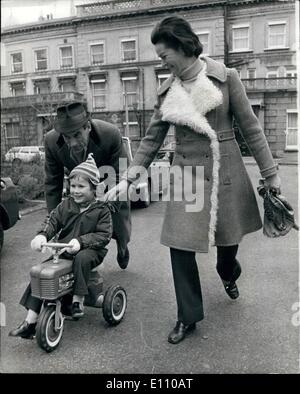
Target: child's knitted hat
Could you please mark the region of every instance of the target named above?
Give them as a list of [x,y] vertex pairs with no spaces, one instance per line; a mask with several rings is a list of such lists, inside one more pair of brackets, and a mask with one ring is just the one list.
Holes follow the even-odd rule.
[[90,153],[86,161],[80,164],[74,168],[71,172],[69,176],[69,179],[73,177],[73,175],[81,175],[89,179],[90,182],[95,185],[98,185],[100,181],[100,173],[97,167],[92,153]]

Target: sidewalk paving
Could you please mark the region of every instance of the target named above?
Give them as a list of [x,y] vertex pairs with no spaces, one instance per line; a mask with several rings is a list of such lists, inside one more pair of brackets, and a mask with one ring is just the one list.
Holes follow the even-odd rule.
[[46,209],[46,201],[40,200],[31,200],[36,204],[34,206],[22,209],[21,209],[19,213],[20,213],[21,217],[34,212],[38,211],[42,209]]
[[287,164],[298,165],[299,159],[298,152],[284,152],[284,156],[280,159],[279,158],[280,162],[279,164]]
[[[299,160],[298,153],[299,152],[285,152],[284,153],[283,157],[274,159],[277,164],[282,165],[298,165]],[[255,159],[251,156],[245,156],[244,155],[243,160],[246,165],[256,165]]]
[[[197,254],[197,261],[201,281],[205,318],[190,337],[178,345],[170,345],[167,341],[167,336],[176,319],[177,311],[168,249],[160,244],[159,236],[163,222],[165,203],[161,201],[152,203],[146,210],[132,210],[132,238],[129,246],[131,255],[129,266],[125,271],[120,269],[116,261],[117,247],[114,240],[110,243],[105,260],[99,269],[104,279],[105,290],[113,284],[120,284],[127,291],[128,301],[125,317],[122,322],[114,327],[107,326],[100,309],[87,307],[85,316],[80,322],[66,321],[62,341],[54,353],[46,354],[32,341],[17,339],[8,336],[9,331],[24,319],[24,311],[18,303],[21,293],[25,289],[31,267],[47,257],[31,250],[29,245],[37,227],[43,220],[46,212],[42,210],[26,216],[15,226],[7,231],[1,257],[1,301],[6,309],[6,326],[1,327],[1,373],[41,373],[56,374],[62,371],[69,374],[87,373],[110,374],[117,372],[131,376],[138,374],[197,374],[249,374],[255,375],[299,374],[299,329],[297,325],[298,275],[299,271],[298,262],[299,253],[297,232],[293,230],[286,236],[273,239],[264,237],[261,230],[247,235],[240,246],[238,258],[242,265],[243,273],[239,281],[240,298],[234,301],[227,296],[215,269],[217,255],[214,247],[208,254]],[[297,167],[282,165],[281,170],[285,185],[285,194],[297,213],[298,190],[295,186]],[[256,186],[260,177],[257,166],[247,166],[251,182]],[[259,200],[260,213],[264,204]]]

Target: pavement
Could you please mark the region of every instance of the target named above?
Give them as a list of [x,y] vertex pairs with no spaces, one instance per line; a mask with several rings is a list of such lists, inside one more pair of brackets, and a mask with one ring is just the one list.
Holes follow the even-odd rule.
[[[277,164],[282,165],[298,165],[299,161],[299,156],[298,152],[290,151],[292,152],[284,152],[282,157],[274,159]],[[243,157],[243,160],[246,165],[256,165],[255,159],[251,156],[247,157]]]
[[[109,327],[104,321],[101,309],[87,308],[85,316],[80,322],[66,321],[62,340],[59,346],[53,353],[47,354],[37,346],[36,341],[25,340],[8,337],[8,332],[23,320],[25,312],[18,302],[28,282],[30,268],[46,257],[30,250],[30,241],[45,215],[46,210],[40,210],[26,215],[12,228],[5,232],[5,239],[1,257],[1,305],[6,307],[5,323],[1,328],[1,372],[14,373],[52,373],[165,374],[299,374],[299,319],[297,315],[299,296],[299,247],[298,234],[294,229],[284,237],[273,239],[264,237],[261,230],[246,236],[240,246],[238,256],[243,272],[238,281],[240,296],[235,302],[227,296],[215,269],[216,255],[215,247],[207,254],[196,254],[201,280],[205,314],[205,319],[197,325],[196,331],[180,344],[174,346],[167,342],[167,334],[173,328],[176,318],[176,305],[168,249],[160,244],[159,239],[165,206],[163,200],[152,204],[146,209],[134,209],[132,213],[133,231],[129,247],[131,256],[128,268],[122,271],[116,263],[116,243],[112,240],[104,262],[99,269],[104,278],[104,287],[119,283],[127,290],[128,304],[124,319],[117,327]],[[284,194],[298,213],[297,167],[288,165],[281,168],[281,174],[284,181]],[[247,170],[255,186],[260,177],[257,167],[249,165]],[[259,207],[262,213],[262,200],[257,196]]]
[[292,152],[284,152],[283,157],[279,159],[279,164],[284,165],[298,165],[299,161],[299,152],[295,152],[291,151]]
[[31,207],[25,208],[20,210],[20,215],[21,217],[46,208],[46,204],[45,200],[28,200],[33,203],[35,204]]

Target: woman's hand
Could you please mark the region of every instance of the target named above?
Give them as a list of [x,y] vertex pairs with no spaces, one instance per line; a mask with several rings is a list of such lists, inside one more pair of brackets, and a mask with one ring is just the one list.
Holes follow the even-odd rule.
[[265,179],[264,184],[265,185],[267,189],[272,189],[276,190],[277,193],[280,194],[281,181],[279,175],[277,174],[274,175],[269,177]]
[[114,201],[118,200],[122,201],[126,200],[124,199],[125,195],[127,197],[128,190],[130,185],[128,181],[124,179],[125,180],[121,180],[121,182],[114,187],[109,190],[105,195],[105,200],[108,201]]

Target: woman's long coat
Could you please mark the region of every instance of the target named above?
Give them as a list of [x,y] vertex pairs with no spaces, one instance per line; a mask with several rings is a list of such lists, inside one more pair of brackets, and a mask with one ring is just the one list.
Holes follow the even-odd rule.
[[[264,178],[276,174],[277,170],[264,134],[248,100],[243,86],[235,69],[228,69],[224,65],[209,58],[203,58],[204,66],[194,83],[189,94],[183,86],[179,78],[171,76],[162,86],[158,92],[158,102],[145,137],[142,141],[127,174],[128,181],[133,181],[137,178],[134,166],[149,166],[163,142],[171,123],[175,126],[176,147],[171,172],[179,175],[170,177],[170,200],[167,204],[161,239],[161,243],[169,247],[196,252],[207,252],[209,245],[226,246],[238,244],[244,235],[260,229],[262,225],[253,188],[243,162],[232,128],[233,116],[236,120]],[[204,196],[203,205],[199,196],[199,206],[191,204],[190,196],[185,193],[190,180],[195,190],[196,186],[201,186],[200,194]]]

